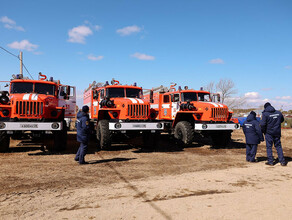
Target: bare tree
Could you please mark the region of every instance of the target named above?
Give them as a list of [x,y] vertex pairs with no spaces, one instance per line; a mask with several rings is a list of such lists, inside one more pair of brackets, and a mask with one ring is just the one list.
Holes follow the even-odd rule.
[[235,85],[233,81],[229,79],[221,79],[216,85],[217,92],[218,91],[221,95],[221,102],[223,103],[229,98],[233,95],[237,93],[237,90],[233,87],[235,87]]
[[231,109],[238,109],[243,107],[246,103],[246,97],[242,96],[238,97],[230,97],[225,99],[225,104]]
[[220,81],[215,85],[216,84],[212,81],[204,87],[204,89],[212,94],[219,93],[221,98],[221,103],[223,103],[227,105],[230,109],[238,109],[242,107],[246,104],[246,97],[244,96],[232,96],[235,95],[237,92],[236,88],[235,90],[235,85],[233,81],[229,79],[220,79]]
[[212,94],[213,93],[215,93],[215,84],[212,80],[210,83],[206,85],[204,89]]

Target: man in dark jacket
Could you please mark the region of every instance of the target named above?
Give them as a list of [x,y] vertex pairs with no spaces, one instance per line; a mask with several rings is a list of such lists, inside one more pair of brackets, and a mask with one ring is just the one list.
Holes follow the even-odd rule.
[[90,137],[89,117],[88,113],[89,111],[89,107],[86,105],[82,107],[82,111],[77,113],[77,141],[80,142],[80,146],[76,155],[75,158],[76,161],[79,161],[79,164],[87,164],[84,159],[85,156],[87,151],[89,139]]
[[251,111],[246,120],[243,124],[243,131],[245,135],[246,141],[246,160],[249,162],[256,162],[255,158],[257,151],[258,144],[262,141],[264,141],[264,139],[259,123],[256,118],[256,113],[253,111]]
[[273,143],[277,151],[279,162],[280,162],[282,166],[286,166],[287,164],[284,157],[280,139],[281,137],[281,124],[284,120],[284,118],[281,112],[280,111],[276,111],[274,107],[273,108],[269,102],[267,102],[264,106],[264,110],[262,114],[262,119],[260,123],[261,125],[262,130],[265,135],[267,152],[268,162],[267,160],[266,165],[270,165],[273,166],[274,164],[274,160],[272,152]]

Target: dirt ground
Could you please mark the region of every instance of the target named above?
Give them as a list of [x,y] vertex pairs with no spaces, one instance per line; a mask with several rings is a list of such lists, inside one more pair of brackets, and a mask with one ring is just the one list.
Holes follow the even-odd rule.
[[[279,163],[272,167],[264,165],[266,158],[265,143],[259,145],[257,156],[259,163],[249,163],[245,161],[245,152],[244,137],[241,130],[233,133],[231,147],[223,149],[214,149],[207,144],[195,144],[190,147],[182,149],[173,144],[173,139],[163,135],[157,149],[153,151],[142,151],[139,146],[117,144],[112,151],[96,151],[96,146],[92,144],[86,157],[89,164],[80,166],[74,160],[78,145],[75,141],[75,133],[70,134],[69,150],[63,153],[52,154],[29,142],[12,141],[10,152],[0,154],[0,219],[169,219],[290,219],[292,215],[292,162],[288,163],[287,167],[282,167]],[[285,157],[288,162],[292,160],[292,129],[283,131],[282,143]],[[274,150],[275,159],[278,156]]]

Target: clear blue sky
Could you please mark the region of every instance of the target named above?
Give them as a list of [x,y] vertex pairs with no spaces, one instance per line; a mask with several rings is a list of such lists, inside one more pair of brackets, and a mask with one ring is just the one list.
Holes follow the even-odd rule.
[[[136,82],[144,88],[156,87],[162,84],[168,86],[170,82],[175,82],[180,85],[198,89],[212,81],[216,82],[223,78],[233,79],[238,91],[237,96],[247,96],[250,106],[256,107],[268,100],[278,108],[292,109],[292,92],[291,87],[292,75],[292,0],[247,0],[243,1],[231,0],[199,0],[163,1],[155,0],[141,1],[137,0],[69,1],[31,1],[19,1],[12,0],[0,2],[0,45],[15,54],[22,50],[24,54],[24,63],[32,75],[36,78],[39,71],[69,84],[76,85],[78,90],[83,90],[93,81],[102,82],[116,78],[122,83],[131,83]],[[9,80],[11,75],[19,72],[19,61],[15,58],[0,49],[1,80]]]

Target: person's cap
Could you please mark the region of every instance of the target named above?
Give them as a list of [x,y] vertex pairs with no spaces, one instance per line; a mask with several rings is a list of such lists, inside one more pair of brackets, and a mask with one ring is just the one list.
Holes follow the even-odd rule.
[[253,115],[256,116],[256,112],[252,111],[249,113]]
[[86,105],[82,107],[82,111],[86,113],[89,112],[89,107]]
[[271,106],[272,105],[268,102],[264,104],[264,108],[269,107],[267,106]]

